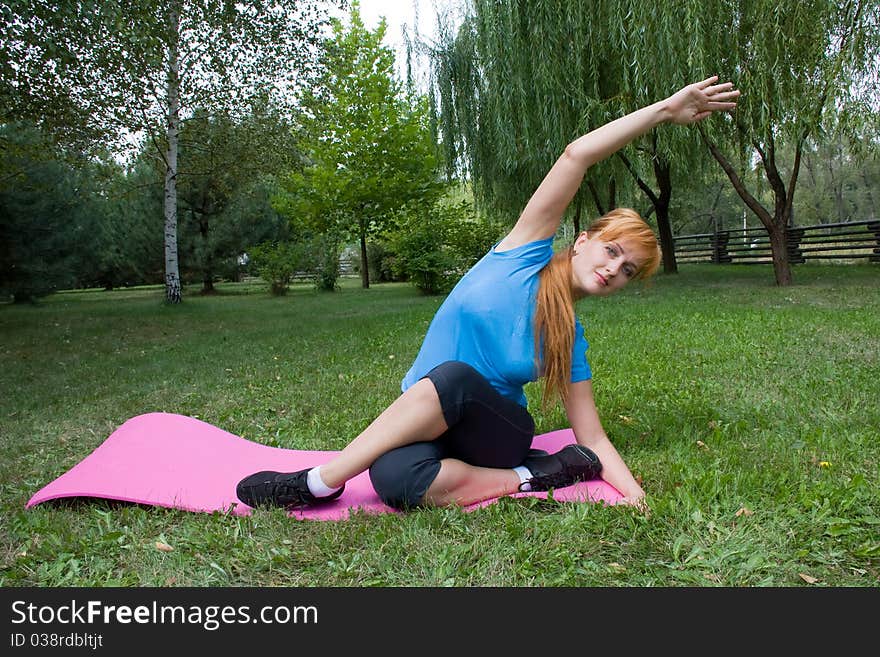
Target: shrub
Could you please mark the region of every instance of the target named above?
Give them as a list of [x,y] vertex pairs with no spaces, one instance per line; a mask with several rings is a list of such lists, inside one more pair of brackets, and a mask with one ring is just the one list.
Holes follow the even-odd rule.
[[424,294],[436,294],[448,292],[461,276],[477,262],[500,236],[501,228],[498,224],[477,218],[470,204],[462,202],[454,204],[438,203],[428,208],[410,208],[401,222],[399,229],[392,234],[389,243],[394,254],[393,267],[395,274],[405,276]]
[[295,275],[301,272],[308,272],[314,275],[315,269],[315,258],[307,242],[274,242],[256,246],[249,250],[252,268],[269,284],[271,295],[284,295],[288,291],[289,286]]

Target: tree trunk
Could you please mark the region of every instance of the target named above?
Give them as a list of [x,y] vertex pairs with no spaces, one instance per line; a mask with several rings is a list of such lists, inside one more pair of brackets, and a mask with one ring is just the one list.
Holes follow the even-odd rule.
[[600,216],[604,215],[605,213],[604,205],[594,184],[591,180],[587,180],[587,185],[595,205],[597,211]]
[[654,166],[655,176],[660,190],[660,194],[654,206],[656,211],[656,218],[661,245],[664,273],[669,274],[677,273],[677,263],[674,246],[674,239],[669,216],[669,211],[672,190],[671,186],[670,163],[657,155],[654,159]]
[[583,203],[580,195],[578,195],[575,202],[575,212],[573,218],[574,232],[575,240],[577,237],[581,232],[581,221],[582,209]]
[[674,246],[674,239],[669,216],[669,209],[671,201],[672,187],[669,162],[654,152],[652,158],[655,177],[660,190],[659,197],[652,189],[639,175],[627,157],[621,152],[616,153],[631,174],[639,187],[649,199],[656,217],[661,247],[664,273],[670,274],[677,273],[677,264]]
[[200,293],[204,295],[215,293],[215,288],[213,282],[213,254],[208,244],[209,226],[209,220],[206,212],[202,212],[199,222],[199,228],[200,236],[202,240],[204,257],[203,268],[203,287]]
[[872,220],[876,217],[876,204],[871,189],[871,184],[869,180],[864,166],[860,171],[862,180],[865,186],[866,195],[869,205],[869,213],[867,219]]
[[772,257],[776,284],[779,286],[787,286],[792,284],[792,274],[791,265],[788,248],[788,240],[787,233],[784,222],[782,226],[775,226],[768,230],[772,252]]
[[168,110],[166,127],[167,141],[167,148],[165,160],[166,168],[164,187],[164,243],[166,298],[167,303],[181,303],[182,293],[179,272],[177,232],[177,193],[176,189],[179,123],[179,48],[176,35],[179,31],[180,10],[179,4],[174,2],[169,10],[169,27],[173,36],[169,52],[169,68],[167,78],[167,94]]
[[365,220],[362,215],[359,219],[361,260],[361,270],[362,288],[368,289],[370,285],[368,262],[366,243],[366,225]]
[[[775,167],[772,150],[768,149],[769,155],[756,145],[763,162],[776,198],[776,208],[772,216],[747,189],[733,167],[720,151],[716,145],[707,138],[705,132],[701,130],[701,136],[713,156],[722,168],[743,201],[758,217],[766,229],[770,239],[775,279],[778,286],[789,286],[792,282],[791,264],[788,251],[788,237],[786,229],[790,212],[785,210],[790,207],[794,189],[794,181],[786,194],[783,184],[780,194],[781,179]],[[800,160],[800,150],[797,151],[792,180],[795,181]]]

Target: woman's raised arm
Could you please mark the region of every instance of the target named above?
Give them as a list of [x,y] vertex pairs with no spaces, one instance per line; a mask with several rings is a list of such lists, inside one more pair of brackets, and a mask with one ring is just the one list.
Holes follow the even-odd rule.
[[563,153],[550,170],[529,201],[512,230],[497,247],[498,251],[508,250],[535,240],[549,238],[555,234],[566,209],[574,197],[588,168],[610,156],[629,143],[662,123],[688,124],[702,120],[714,112],[733,110],[737,104],[733,100],[741,93],[733,88],[733,83],[714,84],[718,78],[714,76],[685,87],[666,99],[640,109],[606,124],[580,137],[568,145]]

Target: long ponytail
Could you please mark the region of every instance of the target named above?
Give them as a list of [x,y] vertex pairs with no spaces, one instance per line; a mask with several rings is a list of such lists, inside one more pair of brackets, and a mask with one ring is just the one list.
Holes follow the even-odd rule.
[[550,261],[540,272],[535,315],[535,341],[536,361],[544,378],[542,408],[547,408],[554,398],[558,398],[565,402],[568,393],[574,337],[574,300],[572,292],[572,270],[571,259],[573,246],[555,254]]

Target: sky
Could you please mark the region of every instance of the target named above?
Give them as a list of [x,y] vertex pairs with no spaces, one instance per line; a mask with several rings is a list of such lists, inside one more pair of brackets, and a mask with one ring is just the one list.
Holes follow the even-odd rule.
[[361,14],[367,28],[374,29],[383,15],[386,19],[388,28],[386,38],[386,44],[396,48],[403,48],[403,39],[401,25],[406,24],[411,35],[415,22],[416,13],[419,18],[418,27],[423,36],[433,34],[435,22],[435,3],[431,0],[360,0]]
[[[449,7],[457,4],[455,0],[360,0],[361,15],[366,27],[372,30],[378,25],[381,17],[385,17],[387,25],[385,44],[395,50],[397,71],[402,79],[405,74],[405,60],[406,54],[403,28],[404,24],[411,40],[414,36],[414,29],[416,25],[416,16],[418,16],[418,30],[421,37],[429,41],[436,35],[437,11],[448,11]],[[425,65],[416,64],[420,69]]]

